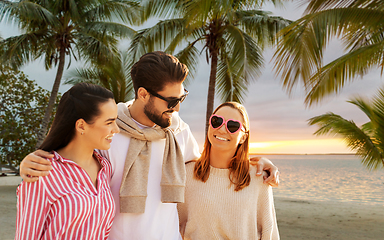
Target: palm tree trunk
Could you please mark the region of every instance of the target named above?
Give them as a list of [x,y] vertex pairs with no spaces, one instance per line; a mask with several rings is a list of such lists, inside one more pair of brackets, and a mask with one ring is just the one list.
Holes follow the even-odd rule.
[[48,126],[51,116],[54,105],[56,101],[57,96],[63,73],[64,69],[65,61],[65,49],[63,46],[60,50],[59,57],[59,63],[57,72],[54,84],[52,89],[51,94],[48,105],[45,111],[45,114],[43,119],[41,128],[38,133],[38,137],[36,145],[36,149],[41,145],[46,135],[47,130]]
[[215,92],[216,75],[217,71],[218,55],[217,51],[215,50],[211,52],[211,67],[209,84],[207,102],[206,120],[205,133],[206,134],[207,134],[209,123],[209,119],[213,111],[214,102]]

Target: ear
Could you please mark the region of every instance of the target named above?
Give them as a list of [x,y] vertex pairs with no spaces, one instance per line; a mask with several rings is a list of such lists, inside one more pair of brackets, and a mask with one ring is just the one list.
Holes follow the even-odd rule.
[[146,89],[142,87],[140,87],[137,92],[138,100],[142,101],[143,103],[147,103],[148,99],[149,101],[150,95]]
[[78,119],[75,124],[76,131],[80,134],[83,135],[86,130],[86,125],[87,125],[85,121],[85,120],[82,119]]
[[247,138],[248,137],[248,133],[243,133],[243,134],[240,140],[239,144],[243,144]]

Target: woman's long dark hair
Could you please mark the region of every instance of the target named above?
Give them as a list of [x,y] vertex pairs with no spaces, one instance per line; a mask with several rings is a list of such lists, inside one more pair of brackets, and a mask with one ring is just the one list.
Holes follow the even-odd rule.
[[59,103],[54,120],[48,134],[39,148],[48,152],[60,149],[66,146],[73,138],[75,134],[75,124],[78,119],[82,119],[90,125],[96,116],[97,117],[100,113],[100,104],[115,98],[114,97],[112,92],[100,86],[87,83],[79,83],[70,88],[67,92],[64,93]]

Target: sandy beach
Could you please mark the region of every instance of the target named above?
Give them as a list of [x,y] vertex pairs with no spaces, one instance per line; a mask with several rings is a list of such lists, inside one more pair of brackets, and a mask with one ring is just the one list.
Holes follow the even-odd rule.
[[384,207],[379,205],[366,205],[354,203],[326,202],[295,200],[296,199],[275,198],[275,205],[280,236],[282,240],[322,240],[326,239],[339,240],[377,240],[384,239]]
[[[275,204],[280,234],[282,240],[321,240],[325,239],[340,240],[379,240],[384,238],[384,207],[377,205],[367,205],[352,203],[326,202],[307,201],[284,198],[275,198]],[[5,181],[10,177],[0,177],[0,240],[8,240],[14,238],[16,211],[16,186],[12,185],[12,181]],[[14,183],[18,179],[12,179]]]

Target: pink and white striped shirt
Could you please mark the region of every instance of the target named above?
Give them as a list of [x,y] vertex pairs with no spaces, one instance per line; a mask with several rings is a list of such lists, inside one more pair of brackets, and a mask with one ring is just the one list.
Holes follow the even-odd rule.
[[17,205],[16,240],[37,239],[84,239],[88,240],[95,239],[107,239],[113,221],[115,209],[115,205],[109,184],[112,173],[111,163],[94,151],[94,155],[98,160],[102,167],[97,176],[97,190],[87,172],[74,162],[70,160],[62,158],[58,153],[54,152],[54,158],[50,159],[53,169],[47,177],[40,177],[38,182],[30,183],[22,182],[17,190],[18,201]]

